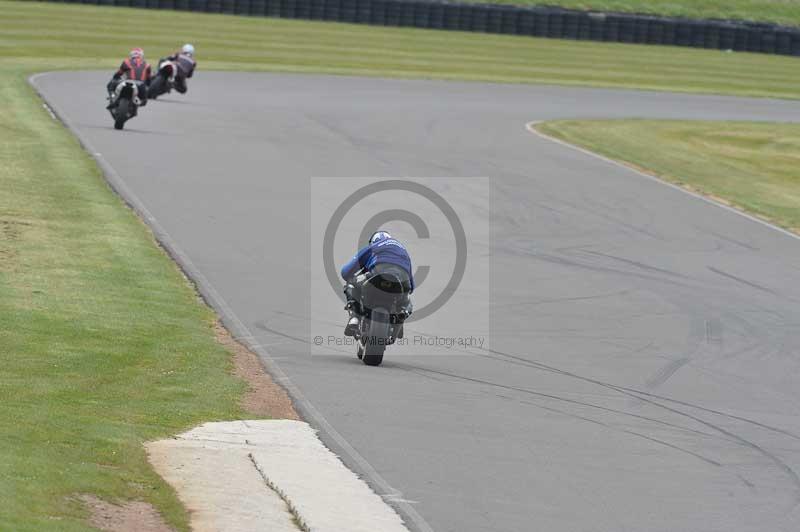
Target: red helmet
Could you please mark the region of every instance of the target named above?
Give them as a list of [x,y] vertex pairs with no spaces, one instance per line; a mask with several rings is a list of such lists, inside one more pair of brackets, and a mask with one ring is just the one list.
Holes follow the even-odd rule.
[[132,59],[138,58],[143,59],[144,57],[144,52],[142,48],[137,47],[130,50],[129,57]]

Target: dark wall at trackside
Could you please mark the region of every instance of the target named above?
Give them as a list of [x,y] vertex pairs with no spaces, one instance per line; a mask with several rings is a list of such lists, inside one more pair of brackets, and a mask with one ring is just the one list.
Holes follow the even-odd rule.
[[212,13],[332,21],[378,25],[466,31],[595,41],[668,45],[800,56],[800,28],[749,22],[681,19],[644,15],[575,11],[557,8],[475,4],[429,0],[50,0],[60,2],[162,9],[170,9]]

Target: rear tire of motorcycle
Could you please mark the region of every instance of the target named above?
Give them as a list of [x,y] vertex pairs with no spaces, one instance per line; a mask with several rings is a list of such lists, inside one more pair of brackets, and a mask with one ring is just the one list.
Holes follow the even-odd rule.
[[162,93],[161,86],[163,83],[162,77],[158,76],[152,82],[148,90],[148,99],[154,100]]
[[389,335],[389,315],[378,310],[373,309],[368,332],[362,339],[363,351],[363,364],[370,366],[379,366],[382,362],[384,353]]
[[116,108],[115,115],[115,120],[114,127],[118,130],[122,130],[126,121],[128,117],[130,102],[127,98],[120,98]]

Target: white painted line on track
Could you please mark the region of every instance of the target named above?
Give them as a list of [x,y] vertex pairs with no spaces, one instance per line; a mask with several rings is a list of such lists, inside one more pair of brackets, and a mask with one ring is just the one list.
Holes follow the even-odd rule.
[[51,116],[52,120],[57,121],[57,117],[56,116],[53,112],[51,108],[45,103],[42,103],[43,106],[49,114]]
[[612,159],[578,146],[546,134],[536,129],[535,126],[545,121],[532,121],[525,124],[526,130],[544,139],[582,153],[610,164],[626,170],[646,179],[682,192],[707,203],[731,212],[779,232],[794,239],[800,240],[800,236],[769,222],[730,206],[726,205],[708,197],[641,171],[627,164]]

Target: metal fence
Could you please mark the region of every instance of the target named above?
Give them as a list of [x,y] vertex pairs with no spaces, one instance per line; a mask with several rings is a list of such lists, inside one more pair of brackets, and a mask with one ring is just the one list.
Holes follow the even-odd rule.
[[593,41],[669,45],[787,55],[800,55],[800,28],[748,22],[713,20],[697,20],[630,14],[588,12],[546,7],[474,4],[431,0],[50,0],[70,3],[181,10],[198,12],[344,22],[377,25],[465,31]]

